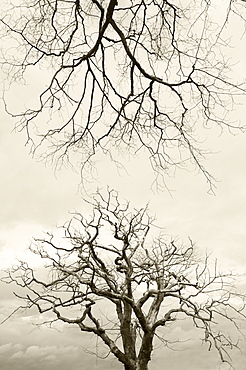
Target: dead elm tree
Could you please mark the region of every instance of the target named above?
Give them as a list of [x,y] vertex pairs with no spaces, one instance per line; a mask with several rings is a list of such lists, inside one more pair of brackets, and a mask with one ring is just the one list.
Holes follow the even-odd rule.
[[179,338],[171,342],[166,334],[178,320],[185,320],[199,334],[202,341],[207,345],[209,350],[213,348],[217,350],[221,361],[230,363],[230,350],[239,345],[223,328],[223,321],[240,331],[240,319],[245,320],[244,306],[245,296],[239,294],[234,286],[235,275],[231,273],[226,274],[219,272],[216,263],[211,267],[207,256],[203,261],[197,257],[195,248],[191,240],[188,246],[180,246],[172,239],[169,243],[164,235],[156,236],[156,229],[145,208],[131,211],[129,203],[121,205],[115,191],[109,191],[107,197],[95,198],[92,217],[86,219],[82,214],[76,213],[70,222],[61,229],[64,234],[63,241],[49,233],[45,239],[36,239],[31,247],[32,251],[47,262],[40,273],[24,262],[9,270],[4,281],[8,283],[16,283],[23,294],[18,292],[17,296],[24,301],[23,307],[27,308],[36,307],[45,318],[47,314],[51,323],[58,321],[78,327],[82,332],[92,333],[99,338],[109,353],[113,354],[123,366],[125,370],[146,370],[151,359],[152,352],[158,340],[162,341],[164,345],[173,347],[178,346]]

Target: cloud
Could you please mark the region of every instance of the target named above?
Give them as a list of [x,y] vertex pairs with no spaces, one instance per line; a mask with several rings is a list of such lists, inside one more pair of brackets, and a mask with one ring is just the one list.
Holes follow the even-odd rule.
[[[6,370],[12,368],[16,370],[30,370],[43,368],[47,370],[65,370],[70,367],[74,370],[80,370],[81,368],[88,369],[98,369],[95,359],[89,355],[81,351],[79,346],[62,346],[57,345],[45,346],[33,345],[17,350],[20,346],[20,344],[12,345],[10,344],[4,347],[3,355],[1,357],[1,370]],[[107,370],[108,361],[98,368]]]
[[11,343],[7,343],[0,346],[0,355],[1,355],[10,350],[12,346],[12,345]]
[[71,346],[63,347],[65,346],[60,347],[56,346],[43,346],[33,345],[28,347],[24,350],[15,352],[11,357],[13,359],[17,359],[19,358],[23,360],[25,359],[28,360],[41,360],[45,359],[47,361],[54,361],[59,358],[60,359],[64,357],[65,359],[70,357],[68,356],[70,356],[74,357],[78,352],[78,347],[76,346]]

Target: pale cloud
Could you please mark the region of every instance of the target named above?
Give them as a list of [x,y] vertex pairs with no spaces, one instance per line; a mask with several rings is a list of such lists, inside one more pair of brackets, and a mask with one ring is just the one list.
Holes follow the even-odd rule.
[[0,355],[1,355],[10,350],[12,346],[12,345],[11,343],[7,343],[0,346]]
[[[81,367],[91,369],[97,368],[96,361],[93,361],[90,356],[82,352],[78,346],[60,346],[56,345],[48,346],[44,346],[32,345],[21,350],[17,350],[20,344],[15,344],[13,347],[10,343],[8,346],[5,346],[1,359],[1,369],[6,370],[10,368],[21,370],[28,370],[44,368],[51,370],[66,370],[68,367],[77,370],[81,369]],[[108,367],[102,367],[102,369],[106,369]]]
[[23,357],[23,353],[25,352],[21,351],[17,351],[19,352],[15,352],[11,357],[13,359],[22,359]]
[[39,359],[39,360],[43,358],[47,361],[53,361],[57,359],[58,358],[73,356],[75,356],[78,351],[78,347],[69,346],[67,347],[47,346],[43,346],[33,345],[28,347],[24,350],[15,352],[11,357],[12,359],[18,358],[31,360],[34,359]]

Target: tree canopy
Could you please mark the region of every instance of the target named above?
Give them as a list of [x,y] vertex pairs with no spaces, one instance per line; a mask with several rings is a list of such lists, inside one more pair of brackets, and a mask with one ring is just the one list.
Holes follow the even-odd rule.
[[[11,45],[4,50],[3,67],[11,83],[28,81],[32,86],[32,79],[35,85],[36,102],[12,114],[18,119],[17,128],[26,131],[32,152],[37,152],[41,144],[41,156],[58,165],[79,155],[82,171],[88,171],[98,155],[107,155],[117,163],[120,154],[135,155],[142,152],[148,155],[153,169],[159,177],[175,168],[191,165],[201,171],[210,183],[212,178],[202,163],[205,150],[202,141],[207,137],[202,128],[214,126],[238,127],[238,122],[232,122],[227,114],[233,107],[237,96],[245,93],[245,85],[231,79],[226,53],[230,45],[226,31],[230,24],[230,19],[236,16],[243,23],[245,18],[245,4],[241,1],[214,1],[204,0],[178,1],[154,0],[135,2],[131,0],[89,0],[21,0],[14,3],[8,0],[1,20],[3,27],[2,34]],[[32,77],[44,70],[47,74],[44,85]]]

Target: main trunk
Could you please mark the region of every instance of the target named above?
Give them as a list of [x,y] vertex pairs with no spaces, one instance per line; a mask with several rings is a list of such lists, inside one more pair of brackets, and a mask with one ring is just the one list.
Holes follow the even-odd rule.
[[136,366],[136,370],[148,370],[148,364],[151,359],[151,355],[153,348],[153,342],[154,332],[152,331],[148,331],[150,332],[144,333],[142,340],[142,343],[137,360]]
[[148,370],[148,364],[147,363],[144,365],[139,366],[141,365],[137,365],[136,370]]
[[126,365],[124,365],[124,370],[148,370],[148,365],[147,363],[145,364],[141,364],[143,365],[137,364],[134,365],[136,366],[130,366],[130,367]]
[[130,367],[126,365],[124,365],[124,370],[136,370],[136,368]]

